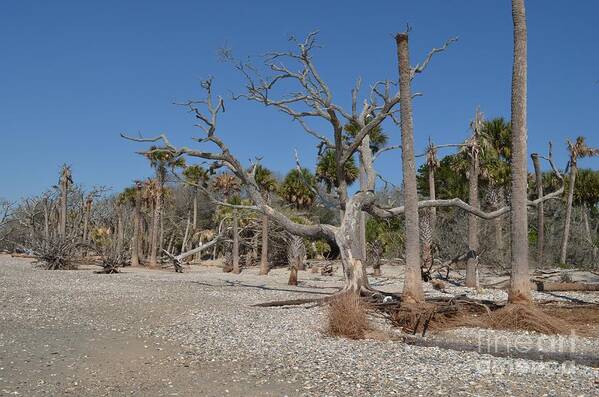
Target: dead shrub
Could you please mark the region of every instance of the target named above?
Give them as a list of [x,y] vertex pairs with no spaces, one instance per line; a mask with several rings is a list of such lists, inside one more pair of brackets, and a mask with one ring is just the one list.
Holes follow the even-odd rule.
[[363,302],[359,296],[352,294],[343,294],[330,301],[327,314],[328,322],[326,332],[329,336],[342,337],[350,339],[363,339],[371,329],[368,319],[367,313],[368,309],[367,304]]
[[76,270],[79,266],[72,260],[82,245],[77,239],[70,237],[53,236],[45,237],[37,235],[30,240],[30,245],[38,266],[47,270]]

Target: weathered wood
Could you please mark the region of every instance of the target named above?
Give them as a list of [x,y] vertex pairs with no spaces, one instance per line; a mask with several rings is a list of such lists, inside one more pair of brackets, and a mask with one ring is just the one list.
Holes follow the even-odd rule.
[[555,282],[549,281],[533,280],[532,284],[532,288],[538,291],[545,291],[549,292],[556,291],[599,291],[599,283],[591,283],[569,282]]

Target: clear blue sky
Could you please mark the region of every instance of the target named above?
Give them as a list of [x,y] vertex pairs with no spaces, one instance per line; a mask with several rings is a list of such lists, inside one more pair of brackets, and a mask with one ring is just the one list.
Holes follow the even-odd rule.
[[[408,21],[413,28],[411,39],[412,63],[420,62],[430,48],[440,45],[450,36],[460,36],[459,42],[435,59],[427,71],[416,79],[414,89],[426,94],[414,102],[417,151],[422,150],[429,135],[438,143],[462,141],[468,133],[468,124],[478,104],[488,118],[499,115],[509,118],[512,45],[510,1],[306,1],[302,2],[264,1],[47,1],[5,0],[0,3],[0,196],[14,199],[39,192],[56,182],[61,163],[72,164],[74,180],[87,186],[98,184],[119,189],[151,173],[147,162],[134,152],[141,147],[118,137],[120,132],[149,135],[165,131],[176,144],[190,144],[189,137],[199,135],[189,114],[171,102],[201,97],[199,80],[213,74],[217,92],[241,91],[243,81],[231,67],[218,61],[217,48],[227,45],[237,56],[258,55],[268,50],[288,48],[287,35],[301,36],[318,28],[323,48],[316,55],[316,61],[340,103],[348,105],[349,91],[358,75],[366,85],[374,80],[398,78],[392,33],[403,30]],[[543,151],[549,138],[554,141],[560,166],[565,165],[565,139],[583,134],[593,146],[599,146],[599,53],[597,49],[599,1],[528,1],[527,6],[529,37],[529,151]],[[314,141],[283,115],[255,104],[229,102],[221,126],[221,133],[241,160],[262,154],[264,164],[282,173],[293,166],[293,149],[297,147],[306,166],[314,161]],[[392,181],[401,181],[400,153],[386,153],[377,168]],[[399,142],[399,129],[385,125],[394,143]],[[580,165],[599,168],[599,160],[583,160]]]

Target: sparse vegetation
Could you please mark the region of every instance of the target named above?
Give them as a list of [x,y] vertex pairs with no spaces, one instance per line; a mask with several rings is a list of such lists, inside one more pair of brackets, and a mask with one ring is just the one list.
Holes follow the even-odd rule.
[[[187,111],[200,134],[188,145],[180,142],[181,136],[121,133],[121,144],[129,143],[145,162],[147,176],[137,172],[122,190],[84,184],[87,177],[78,175],[81,158],[61,166],[40,194],[13,201],[0,200],[0,251],[33,259],[39,268],[49,270],[83,270],[79,272],[43,272],[20,266],[26,261],[9,263],[7,273],[58,280],[100,279],[98,290],[131,283],[150,284],[141,274],[160,287],[142,293],[152,306],[158,290],[202,288],[200,309],[185,311],[177,320],[184,334],[177,342],[188,341],[190,325],[206,319],[207,342],[216,324],[227,349],[228,339],[237,337],[263,319],[257,311],[269,311],[269,318],[303,316],[300,333],[291,322],[269,324],[293,335],[283,353],[310,337],[305,330],[320,328],[326,336],[356,340],[384,335],[384,340],[460,351],[438,335],[472,328],[518,334],[566,335],[579,332],[598,344],[599,266],[599,170],[577,167],[584,158],[590,166],[599,152],[580,132],[574,141],[564,135],[541,151],[529,154],[528,91],[528,27],[525,0],[511,0],[513,50],[509,115],[484,115],[496,111],[470,104],[471,114],[462,120],[461,131],[426,138],[417,118],[432,117],[412,108],[423,93],[415,90],[432,64],[452,66],[448,71],[439,66],[437,82],[447,81],[457,69],[453,48],[459,38],[450,37],[427,53],[421,53],[423,35],[413,33],[410,25],[388,40],[386,54],[371,44],[361,49],[364,60],[393,59],[393,76],[374,79],[363,85],[360,77],[348,93],[347,82],[334,79],[330,65],[320,65],[333,57],[317,57],[322,47],[318,30],[301,37],[289,36],[287,47],[256,58],[249,49],[238,59],[228,47],[218,51],[222,67],[231,69],[243,83],[231,77],[221,86],[212,76],[200,82],[201,98],[174,103]],[[273,110],[316,142],[310,155],[296,151],[285,169],[265,164],[273,158],[268,141],[254,131],[248,116],[268,125],[266,113]],[[270,348],[286,336],[257,326],[256,346]],[[238,153],[241,132],[260,142],[265,153]],[[378,395],[380,390],[360,389],[355,375],[351,383],[355,394]],[[267,308],[304,305],[306,310],[289,310],[283,315]],[[320,339],[321,343],[347,347],[348,340]],[[381,167],[380,156],[390,156],[394,168]],[[566,353],[552,352],[559,363],[571,358]],[[588,355],[577,359],[597,364],[597,358]],[[98,276],[93,273],[133,275]],[[180,302],[169,302],[170,310]]]

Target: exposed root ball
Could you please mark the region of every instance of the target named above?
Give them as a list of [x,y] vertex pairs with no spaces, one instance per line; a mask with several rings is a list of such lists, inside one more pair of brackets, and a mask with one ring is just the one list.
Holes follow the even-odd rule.
[[[389,318],[393,325],[401,328],[406,332],[414,334],[420,330],[424,333],[430,321],[434,319],[437,308],[435,304],[422,303],[418,304],[403,303],[399,310],[393,312]],[[438,319],[441,317],[437,315],[436,318]]]
[[328,322],[326,332],[329,336],[343,337],[351,339],[363,339],[371,329],[367,315],[367,305],[362,301],[360,297],[354,294],[347,293],[339,296],[331,300],[327,314]]

